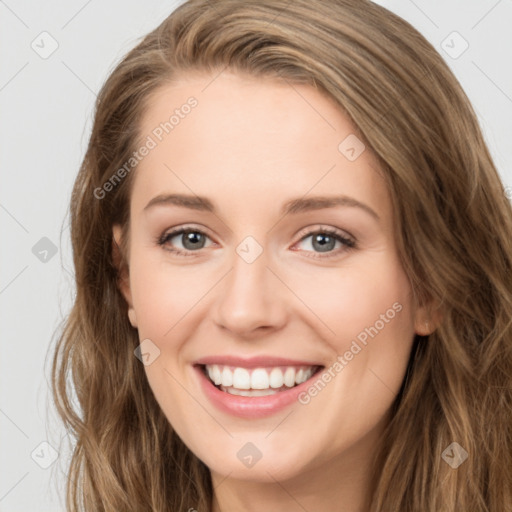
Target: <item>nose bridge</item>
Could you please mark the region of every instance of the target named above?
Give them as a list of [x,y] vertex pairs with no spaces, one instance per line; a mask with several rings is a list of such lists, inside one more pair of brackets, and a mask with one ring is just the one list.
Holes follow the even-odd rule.
[[267,267],[271,264],[268,251],[253,236],[246,236],[235,249],[231,259],[231,270],[224,280],[218,299],[216,320],[218,324],[239,334],[248,333],[260,327],[276,327],[283,321],[284,310],[282,285],[272,272]]

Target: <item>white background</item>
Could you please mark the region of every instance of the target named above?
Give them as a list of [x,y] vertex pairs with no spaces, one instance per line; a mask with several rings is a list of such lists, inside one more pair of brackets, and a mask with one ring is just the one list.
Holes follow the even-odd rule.
[[[149,0],[144,2],[129,1],[69,0],[32,1],[0,0],[0,45],[2,57],[0,69],[0,138],[2,145],[0,156],[0,220],[2,231],[0,278],[1,351],[0,356],[0,512],[64,511],[64,476],[69,450],[61,449],[56,461],[46,469],[39,466],[52,462],[51,449],[43,441],[58,449],[63,430],[52,407],[49,392],[50,359],[46,353],[55,344],[54,333],[70,307],[73,294],[73,269],[70,248],[67,210],[72,185],[85,150],[90,131],[95,94],[120,58],[148,32],[154,28],[181,2]],[[506,186],[512,185],[512,2],[508,0],[378,0],[381,4],[408,20],[438,49],[458,78],[474,106],[495,162]],[[45,60],[30,47],[33,41],[42,46],[40,34],[45,31],[58,42],[58,49]],[[56,254],[43,263],[31,250],[45,236],[55,245]],[[441,46],[445,40],[457,51],[462,39],[446,39],[455,30],[470,46],[459,58],[451,58]],[[45,49],[50,48],[51,41],[46,38]]]

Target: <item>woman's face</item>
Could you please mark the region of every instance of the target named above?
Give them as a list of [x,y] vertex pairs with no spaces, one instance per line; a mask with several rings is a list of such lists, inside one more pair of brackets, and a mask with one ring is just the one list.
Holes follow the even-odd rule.
[[[147,377],[157,402],[183,441],[212,471],[212,475],[260,481],[287,480],[327,465],[342,467],[371,456],[403,379],[415,333],[426,334],[424,310],[413,308],[411,289],[399,259],[394,240],[395,223],[387,190],[374,156],[355,136],[355,127],[332,101],[311,87],[247,78],[226,71],[218,76],[188,76],[154,94],[140,126],[145,151],[139,149],[131,199],[129,254],[129,276],[123,288],[132,325],[138,329]],[[120,244],[120,226],[114,226],[115,239]],[[187,228],[188,234],[171,232]]]

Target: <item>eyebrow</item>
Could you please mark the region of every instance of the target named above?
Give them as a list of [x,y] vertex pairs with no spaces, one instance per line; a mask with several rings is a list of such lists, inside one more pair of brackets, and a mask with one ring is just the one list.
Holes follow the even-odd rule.
[[[281,210],[281,215],[294,214],[339,206],[355,207],[361,209],[369,214],[377,221],[381,218],[371,207],[349,196],[342,195],[340,196],[315,196],[308,198],[298,198],[287,201],[283,206]],[[163,194],[152,198],[144,208],[144,212],[155,206],[177,206],[200,211],[215,213],[216,210],[213,204],[208,198],[194,195],[176,194]]]

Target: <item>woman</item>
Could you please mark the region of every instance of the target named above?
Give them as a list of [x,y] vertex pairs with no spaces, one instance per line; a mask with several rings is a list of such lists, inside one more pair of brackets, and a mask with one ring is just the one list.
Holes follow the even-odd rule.
[[[512,345],[511,208],[466,95],[439,55],[413,27],[380,6],[362,0],[284,1],[190,0],[177,9],[118,64],[100,92],[89,146],[74,188],[71,203],[71,226],[77,289],[75,303],[56,349],[53,368],[53,389],[58,412],[78,440],[71,461],[67,497],[69,510],[238,511],[318,510],[371,511],[512,511]],[[74,382],[80,409],[72,405],[67,373]]]

